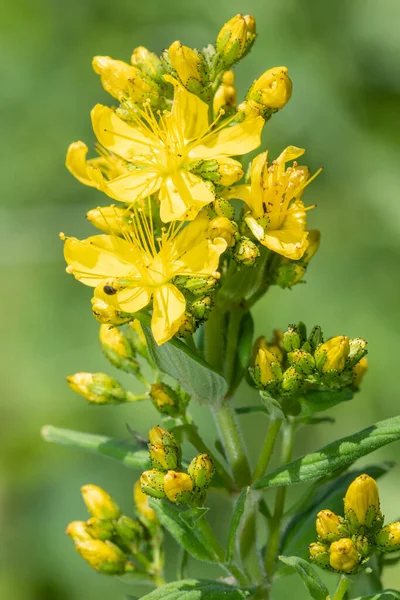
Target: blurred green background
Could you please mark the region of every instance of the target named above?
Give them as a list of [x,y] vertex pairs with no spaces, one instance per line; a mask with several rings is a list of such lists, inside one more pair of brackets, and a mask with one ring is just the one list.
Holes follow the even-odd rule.
[[[145,593],[115,579],[97,575],[78,557],[63,530],[69,521],[86,517],[78,487],[89,482],[106,487],[128,512],[135,474],[112,462],[41,442],[39,431],[44,423],[127,438],[126,423],[145,434],[159,419],[147,402],[133,408],[93,408],[67,388],[64,377],[76,371],[106,370],[115,375],[102,356],[97,340],[98,326],[90,314],[89,291],[65,274],[59,230],[78,237],[90,232],[84,211],[108,200],[98,192],[80,185],[63,167],[67,144],[78,139],[93,143],[88,112],[96,102],[109,102],[89,64],[96,53],[128,60],[133,46],[145,45],[158,53],[176,39],[199,48],[214,39],[221,25],[238,11],[256,16],[259,38],[249,57],[237,67],[237,80],[242,96],[251,81],[271,66],[287,65],[295,86],[291,103],[268,124],[265,130],[265,142],[275,156],[289,143],[307,148],[306,160],[314,171],[322,164],[326,169],[305,193],[306,202],[319,204],[310,216],[311,225],[322,230],[322,246],[307,275],[307,284],[286,292],[275,288],[253,311],[260,334],[302,319],[308,324],[321,323],[327,335],[365,336],[370,346],[370,370],[362,391],[351,403],[331,411],[337,423],[301,431],[296,449],[298,455],[382,419],[400,413],[398,394],[400,211],[398,199],[398,163],[400,131],[397,127],[400,95],[400,41],[398,30],[400,3],[396,0],[335,0],[251,0],[187,1],[60,0],[9,0],[1,21],[2,51],[0,55],[1,107],[1,215],[0,258],[3,287],[0,423],[0,597],[9,600],[98,600],[123,598],[126,593]],[[381,482],[383,509],[389,520],[399,517],[399,467],[395,467]],[[252,459],[265,434],[266,423],[255,417],[242,416]],[[400,567],[386,570],[385,585],[400,589]],[[203,409],[193,409],[211,441],[215,434]],[[392,446],[376,454],[374,459],[395,459],[400,446]],[[220,499],[211,495],[211,521],[218,524]],[[241,405],[255,400],[244,387],[237,401]],[[276,599],[287,597],[287,587],[278,587]],[[203,566],[198,572],[210,576],[215,573]]]

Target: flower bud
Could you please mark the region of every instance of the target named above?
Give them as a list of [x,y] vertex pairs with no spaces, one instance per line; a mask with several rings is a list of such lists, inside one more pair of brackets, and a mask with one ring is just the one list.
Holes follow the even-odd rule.
[[295,325],[290,325],[287,330],[283,335],[283,345],[286,351],[289,352],[300,349],[301,345],[302,345],[302,341],[298,327]]
[[134,495],[134,502],[139,515],[147,521],[156,522],[157,520],[156,514],[154,510],[149,506],[149,496],[142,491],[141,484],[138,480],[134,485],[134,489],[133,493]]
[[164,383],[155,383],[151,385],[150,396],[156,409],[161,413],[173,416],[178,416],[181,412],[181,404],[179,396],[170,386]]
[[309,545],[309,551],[310,559],[317,564],[322,567],[328,567],[330,558],[329,553],[329,548],[325,544],[318,542],[314,542]]
[[190,464],[188,468],[188,474],[191,478],[193,482],[195,487],[200,488],[206,488],[210,485],[215,469],[211,458],[206,454],[200,454],[193,459]]
[[102,324],[100,327],[100,340],[104,354],[113,365],[120,369],[129,373],[137,374],[140,370],[138,362],[135,359],[129,340],[117,327],[106,324]]
[[302,280],[304,276],[306,271],[306,267],[300,264],[296,263],[292,261],[281,261],[281,264],[279,265],[274,273],[273,279],[273,283],[279,286],[284,289],[292,287],[298,283]]
[[349,341],[350,350],[349,353],[346,366],[353,367],[364,357],[367,352],[366,345],[367,347],[367,342],[360,338],[354,338]]
[[129,328],[130,335],[129,337],[131,345],[134,351],[140,354],[144,358],[148,361],[148,350],[147,341],[140,322],[138,319],[133,319],[129,324]]
[[219,198],[207,205],[206,209],[208,213],[210,218],[212,219],[216,217],[225,217],[230,220],[234,220],[235,212],[234,208],[231,203],[227,200]]
[[93,59],[92,65],[95,72],[100,75],[102,85],[107,92],[115,98],[120,101],[128,99],[134,102],[144,102],[153,97],[153,101],[158,99],[159,91],[156,85],[151,79],[146,77],[139,69],[122,61],[112,59],[106,56],[98,56]]
[[308,339],[308,343],[310,347],[310,350],[314,352],[319,345],[323,343],[323,335],[321,327],[317,325],[318,326],[314,326],[312,330]]
[[253,17],[249,15],[245,16],[238,14],[226,23],[219,32],[216,43],[216,49],[226,67],[229,67],[242,58],[250,49],[256,38],[255,27],[255,21]]
[[287,67],[276,67],[268,70],[254,82],[247,95],[246,100],[251,102],[255,102],[260,108],[264,117],[268,117],[271,114],[281,109],[286,105],[290,98],[292,93],[292,83],[287,73]]
[[108,575],[116,575],[125,573],[127,565],[127,557],[116,545],[109,541],[93,540],[88,540],[86,541],[78,541],[75,545],[77,551],[95,570]]
[[247,267],[251,267],[255,265],[256,261],[260,254],[257,245],[248,238],[243,236],[236,244],[233,250],[233,257],[235,261]]
[[117,504],[110,495],[97,485],[87,484],[81,488],[82,496],[88,510],[91,514],[94,517],[113,520],[118,518],[120,514],[120,510]]
[[344,573],[351,573],[360,564],[360,558],[353,541],[349,538],[343,538],[332,543],[330,547],[330,566],[336,571]]
[[98,404],[117,404],[129,401],[132,395],[123,389],[119,383],[113,378],[103,373],[88,373],[82,372],[67,377],[67,381],[72,390],[81,395],[91,403]]
[[169,470],[164,477],[164,490],[165,494],[170,501],[177,504],[186,503],[190,500],[193,487],[193,482],[190,476],[185,473]]
[[180,448],[173,435],[173,434],[158,426],[152,429],[149,433],[149,441],[150,439],[149,450],[150,458],[153,469],[164,471],[178,468],[180,466],[181,454]]
[[233,71],[226,71],[222,77],[222,81],[215,94],[213,102],[213,109],[215,117],[222,111],[225,115],[229,115],[234,112],[236,105],[236,89],[234,83],[235,77]]
[[159,445],[167,445],[179,449],[177,442],[173,434],[159,426],[154,426],[149,432],[149,440],[150,444]]
[[109,234],[113,234],[119,236],[123,235],[124,229],[129,226],[132,220],[132,214],[125,208],[116,207],[115,205],[110,205],[112,206],[100,207],[90,210],[86,213],[86,217],[92,225],[94,225],[96,228]]
[[153,79],[160,79],[161,65],[161,61],[158,56],[154,53],[141,46],[134,49],[131,58],[131,64],[139,69]]
[[354,379],[353,383],[356,388],[359,388],[362,380],[368,368],[368,359],[364,356],[353,368],[353,373]]
[[373,478],[366,474],[362,474],[353,481],[348,488],[344,500],[344,508],[346,517],[350,524],[352,529],[356,531],[362,526],[369,528],[382,520],[380,508],[378,487],[376,482]]
[[288,354],[288,359],[291,365],[293,365],[297,372],[302,375],[310,375],[314,371],[315,367],[315,360],[313,356],[307,352],[300,350],[296,350]]
[[179,41],[174,41],[168,49],[168,53],[171,65],[176,72],[182,84],[190,91],[194,93],[198,93],[201,91],[205,81],[205,65],[201,55],[199,52],[181,44]]
[[322,510],[317,514],[316,526],[317,534],[321,540],[332,542],[337,540],[347,534],[348,535],[342,518],[331,511],[327,510]]
[[216,238],[223,238],[227,243],[228,247],[234,246],[239,236],[238,231],[238,227],[236,223],[232,221],[225,217],[217,217],[212,219],[209,225],[209,231],[210,239],[213,240]]
[[213,301],[211,296],[205,296],[192,302],[190,306],[190,311],[195,318],[199,322],[203,322],[207,320],[213,306]]
[[150,496],[157,498],[165,498],[164,487],[164,473],[154,469],[143,472],[140,478],[140,485],[142,492]]
[[132,314],[126,313],[122,311],[117,310],[103,299],[95,297],[91,298],[92,308],[92,312],[97,321],[108,324],[119,325],[131,321],[133,317]]
[[282,373],[281,366],[275,355],[264,348],[259,348],[254,362],[254,366],[250,371],[257,386],[261,387],[265,387],[269,384],[277,382],[282,379]]
[[89,540],[93,539],[91,534],[89,533],[87,523],[83,521],[74,521],[69,523],[65,531],[66,534],[75,542],[80,541]]
[[117,534],[124,547],[128,550],[130,550],[131,545],[139,543],[139,542],[143,536],[143,527],[138,520],[133,519],[125,515],[121,515],[116,523],[115,528]]
[[179,337],[185,338],[193,334],[196,330],[196,321],[193,315],[188,311],[186,311],[183,316],[177,333]]
[[307,265],[316,253],[320,246],[320,242],[321,234],[319,230],[310,230],[307,239],[308,245],[305,252],[302,257],[301,262],[306,265]]
[[281,385],[283,390],[284,391],[290,394],[293,394],[298,391],[301,386],[303,382],[303,377],[298,373],[294,367],[289,367],[283,374]]
[[340,373],[345,368],[346,360],[350,351],[349,339],[345,336],[337,336],[332,338],[318,347],[315,353],[316,366],[322,373],[326,373],[332,370],[335,370]]
[[103,541],[112,539],[114,532],[114,525],[112,521],[108,519],[96,517],[93,517],[87,521],[87,530],[90,534],[92,538],[97,539],[103,540]]
[[400,550],[400,522],[394,522],[387,525],[380,530],[377,535],[375,539],[377,546],[379,551],[387,553],[396,551]]
[[215,277],[210,276],[206,277],[177,276],[174,280],[174,284],[178,287],[182,288],[189,291],[195,295],[202,295],[213,290],[215,287],[218,281]]
[[229,187],[239,181],[242,177],[244,173],[242,166],[239,162],[233,159],[223,157],[218,159],[210,159],[204,160],[194,163],[192,170],[193,173],[205,180],[210,181],[214,184],[225,187]]

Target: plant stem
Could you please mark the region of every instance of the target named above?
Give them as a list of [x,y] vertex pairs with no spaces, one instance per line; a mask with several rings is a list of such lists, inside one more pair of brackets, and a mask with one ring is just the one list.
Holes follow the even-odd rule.
[[[274,573],[276,561],[279,549],[282,516],[284,512],[284,507],[287,489],[287,486],[282,486],[277,489],[275,500],[274,512],[270,522],[269,537],[265,558],[265,568],[268,580],[270,584]],[[283,435],[281,455],[280,465],[290,462],[292,455],[295,426],[295,421],[291,420],[286,423],[283,431]]]
[[228,326],[224,373],[230,389],[231,389],[234,377],[238,347],[238,341],[241,322],[245,311],[239,307],[233,307],[229,314],[229,322]]
[[223,367],[224,345],[224,334],[223,317],[217,309],[211,311],[210,315],[205,326],[205,355],[206,359],[211,366],[218,371],[222,373]]
[[258,480],[265,472],[267,468],[274,449],[277,438],[281,427],[282,421],[281,419],[271,419],[268,431],[260,456],[253,475],[253,481]]
[[229,398],[223,401],[221,406],[216,408],[213,413],[226,454],[227,458],[232,469],[233,478],[239,490],[251,483],[251,473],[242,438],[236,421],[236,417]]
[[349,583],[349,581],[346,576],[342,575],[341,577],[337,588],[332,599],[333,600],[343,600],[344,597],[347,591]]

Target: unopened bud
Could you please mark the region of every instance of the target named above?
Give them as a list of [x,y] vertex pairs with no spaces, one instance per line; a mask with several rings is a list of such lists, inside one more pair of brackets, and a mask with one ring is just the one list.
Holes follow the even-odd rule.
[[290,325],[287,330],[283,335],[283,345],[286,351],[289,352],[300,349],[301,345],[302,345],[302,341],[298,327],[295,325]]
[[134,319],[129,323],[130,331],[130,341],[133,349],[146,359],[148,358],[148,350],[147,341],[140,322],[138,319]]
[[239,236],[238,231],[238,227],[236,222],[232,221],[225,217],[217,217],[212,219],[209,225],[209,231],[210,239],[213,240],[216,238],[223,238],[227,243],[228,247],[234,246]]
[[310,350],[314,352],[319,345],[323,344],[324,338],[323,340],[323,335],[321,327],[317,325],[318,326],[314,326],[312,330],[308,339],[308,343],[310,347]]
[[92,225],[106,233],[121,236],[126,228],[132,220],[132,215],[127,209],[118,207],[111,205],[112,206],[100,207],[90,210],[86,213],[86,217]]
[[155,383],[151,385],[150,396],[154,405],[160,413],[172,416],[176,416],[181,413],[181,404],[179,395],[168,385],[164,383]]
[[132,314],[126,313],[122,311],[117,310],[112,306],[100,298],[94,297],[91,299],[92,307],[92,311],[93,315],[98,322],[108,324],[119,325],[127,322],[132,320]]
[[176,72],[181,82],[187,89],[193,93],[199,93],[202,89],[205,79],[205,65],[201,55],[199,52],[181,44],[179,41],[175,41],[168,49],[168,53],[171,65]]
[[292,261],[282,261],[276,270],[274,274],[273,281],[274,284],[279,286],[284,289],[292,287],[297,284],[302,280],[304,276],[306,271],[306,267],[300,264],[296,263]]
[[333,542],[348,534],[345,527],[343,518],[328,510],[322,510],[317,514],[316,527],[317,533],[320,539],[326,541]]
[[65,531],[66,534],[75,542],[80,541],[89,540],[93,539],[92,535],[89,533],[87,523],[83,521],[74,521],[69,523]]
[[115,528],[117,534],[125,547],[129,548],[131,544],[135,544],[139,542],[143,535],[143,527],[138,520],[133,519],[125,515],[121,515],[116,523]]
[[75,545],[75,547],[78,552],[95,570],[108,575],[116,575],[125,573],[127,565],[127,557],[116,545],[109,541],[93,540],[89,540],[85,541],[78,541]]
[[131,58],[131,64],[139,69],[145,73],[151,78],[156,79],[160,79],[161,61],[158,56],[154,53],[141,46],[134,49]]
[[343,538],[332,543],[330,547],[330,566],[336,571],[344,573],[349,573],[353,572],[360,562],[360,558],[356,548],[353,542],[350,538]]
[[126,99],[132,100],[134,102],[144,102],[150,98],[157,99],[159,94],[157,85],[151,79],[146,77],[139,69],[122,61],[112,59],[106,56],[98,56],[93,59],[92,65],[96,73],[100,75],[102,85],[107,92],[119,101]]
[[394,522],[387,525],[380,530],[377,535],[375,539],[378,549],[382,552],[392,552],[400,550],[400,522]]
[[293,365],[297,372],[303,375],[310,375],[314,371],[315,367],[315,360],[313,356],[307,352],[300,350],[296,350],[288,354],[288,359],[291,365]]
[[289,367],[283,374],[281,385],[283,390],[284,391],[290,394],[293,394],[298,391],[301,386],[303,382],[303,377],[298,373],[294,367]]
[[217,159],[209,159],[200,161],[193,166],[192,172],[203,179],[212,182],[213,184],[225,187],[229,187],[239,181],[242,177],[244,173],[242,166],[238,161],[230,158],[221,158]]
[[287,67],[276,67],[268,70],[254,82],[247,95],[247,101],[256,103],[261,108],[263,116],[267,117],[271,114],[281,109],[286,105],[290,98],[292,93],[292,83],[287,73]]
[[170,501],[177,504],[186,503],[190,500],[192,491],[194,486],[192,479],[188,474],[171,470],[164,476],[164,490],[165,494]]
[[139,365],[134,356],[129,340],[117,327],[106,324],[102,324],[100,327],[100,340],[104,354],[114,366],[129,373],[138,373],[139,369]]
[[72,390],[81,395],[91,403],[96,404],[117,404],[127,402],[131,398],[131,394],[123,389],[119,383],[113,378],[103,373],[88,373],[82,372],[67,377],[67,381]]
[[192,302],[190,306],[190,312],[192,313],[196,320],[202,322],[207,320],[213,305],[213,301],[211,296],[205,296],[199,299]]
[[362,474],[352,482],[347,490],[344,501],[345,515],[350,524],[352,529],[356,531],[363,526],[370,528],[382,519],[379,500],[379,492],[377,484],[373,478],[366,474]]
[[213,290],[219,281],[214,277],[210,276],[206,277],[177,276],[174,280],[175,285],[189,291],[195,295],[202,295]]
[[349,339],[345,336],[337,336],[332,338],[317,348],[315,355],[316,365],[318,369],[322,371],[322,373],[327,373],[328,371],[335,370],[340,373],[345,367],[346,361],[349,355],[350,350]]
[[196,330],[196,321],[193,315],[188,311],[186,311],[183,316],[177,333],[179,337],[185,338],[193,334]]
[[93,517],[112,520],[118,518],[120,514],[120,510],[117,504],[110,495],[97,485],[87,484],[81,488],[82,496],[88,510]]
[[143,472],[140,478],[140,485],[142,492],[150,496],[157,498],[165,498],[164,487],[164,473],[154,469]]
[[180,448],[176,441],[174,436],[170,432],[158,426],[149,431],[149,448],[150,458],[153,469],[163,470],[165,471],[178,468],[180,466],[181,454]]
[[192,479],[195,487],[200,488],[206,488],[209,486],[215,470],[212,460],[209,455],[205,454],[200,454],[193,459],[190,464],[188,468],[188,474]]
[[155,522],[157,519],[155,511],[149,506],[149,496],[142,491],[141,484],[138,480],[134,485],[134,492],[133,490],[134,498],[134,502],[139,515],[147,521]]
[[353,367],[353,371],[354,379],[353,383],[356,388],[359,388],[362,380],[368,368],[368,360],[365,356]]
[[234,220],[235,214],[235,210],[231,203],[227,200],[220,198],[218,199],[208,205],[207,205],[206,209],[209,215],[210,219],[217,217],[225,217],[230,220]]
[[329,547],[322,543],[318,542],[314,542],[309,545],[309,551],[310,559],[317,564],[322,567],[328,567],[330,559],[329,552]]
[[253,368],[250,371],[257,386],[261,387],[265,387],[272,383],[279,382],[282,378],[282,373],[281,366],[275,355],[264,348],[260,347],[257,352],[255,359]]
[[346,366],[353,367],[364,357],[367,352],[366,345],[367,347],[367,342],[360,338],[354,338],[349,341],[350,351],[347,360]]
[[111,520],[97,517],[93,517],[87,521],[87,529],[90,534],[94,539],[107,540],[111,540],[113,536],[114,532],[114,524]]
[[219,32],[216,43],[217,52],[220,54],[225,66],[229,67],[242,58],[250,49],[256,38],[255,27],[255,19],[249,15],[245,16],[238,14],[226,23]]
[[216,118],[222,109],[224,115],[228,115],[228,116],[234,112],[236,105],[236,89],[234,83],[235,77],[233,71],[227,71],[223,74],[222,81],[215,94],[213,102],[213,110]]
[[243,236],[236,244],[233,250],[233,257],[235,261],[245,266],[250,267],[254,266],[259,255],[259,250],[256,244],[248,238]]

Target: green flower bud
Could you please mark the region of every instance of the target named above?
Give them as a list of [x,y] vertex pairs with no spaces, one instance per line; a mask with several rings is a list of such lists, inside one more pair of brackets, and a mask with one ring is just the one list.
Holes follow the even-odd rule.
[[117,310],[112,306],[100,298],[94,297],[91,300],[93,317],[94,316],[98,322],[113,325],[119,325],[127,322],[132,320],[133,316],[132,314]]
[[164,485],[164,473],[154,469],[147,471],[143,472],[140,478],[140,485],[142,492],[150,496],[157,498],[165,498]]
[[254,381],[259,388],[266,388],[281,381],[282,377],[282,371],[281,366],[275,355],[263,347],[260,346],[255,357],[254,364],[249,370]]
[[140,522],[136,519],[133,519],[125,515],[121,515],[116,523],[115,528],[117,534],[126,548],[129,549],[132,544],[138,544],[142,538],[144,533],[144,529]]
[[150,395],[154,405],[160,413],[172,416],[177,416],[182,412],[181,399],[178,393],[177,393],[168,385],[164,383],[154,383],[151,387]]
[[135,374],[140,371],[139,365],[135,358],[133,350],[128,339],[117,327],[106,324],[102,324],[100,327],[100,340],[104,354],[113,365],[126,372]]
[[216,43],[216,49],[226,67],[229,67],[242,58],[250,49],[256,38],[255,27],[255,21],[253,17],[249,15],[245,16],[238,14],[226,23],[219,32]]
[[91,403],[96,404],[117,404],[126,402],[134,398],[132,394],[123,389],[119,383],[113,378],[103,373],[78,373],[67,377],[67,381],[72,390],[81,395]]
[[151,78],[159,81],[162,77],[162,65],[161,61],[158,56],[154,53],[141,46],[134,49],[131,58],[131,64],[139,69]]
[[193,459],[190,464],[188,468],[188,473],[192,480],[195,486],[199,488],[206,488],[210,485],[215,469],[211,458],[206,454],[200,454]]
[[273,281],[276,285],[280,286],[283,289],[289,288],[295,285],[301,281],[306,271],[305,267],[297,263],[291,261],[289,262],[283,262],[279,265],[274,274]]
[[400,550],[400,521],[394,522],[387,525],[380,530],[376,536],[375,540],[378,550],[385,553],[392,552]]
[[318,326],[314,326],[308,339],[308,342],[312,351],[314,352],[319,345],[323,344],[323,335],[321,327],[317,325]]
[[114,525],[112,521],[108,519],[96,517],[93,517],[87,521],[87,530],[94,539],[107,540],[111,540],[113,536],[114,532]]
[[313,356],[307,352],[300,350],[295,350],[295,351],[288,353],[288,359],[291,365],[293,365],[297,372],[301,375],[310,375],[315,369],[315,360]]
[[[77,541],[75,547],[78,552],[96,571],[110,575],[118,575],[126,572],[128,565],[127,557],[116,545],[109,541],[93,540]],[[132,571],[132,568],[127,569]]]
[[233,257],[235,261],[247,267],[251,267],[255,265],[256,261],[260,254],[257,245],[248,238],[243,236],[236,244],[233,250]]
[[298,373],[294,367],[289,367],[283,374],[283,376],[281,384],[283,391],[288,393],[293,394],[298,391],[301,386],[303,382],[303,377]]
[[330,556],[329,553],[329,546],[323,543],[318,542],[314,542],[309,545],[309,551],[310,559],[321,567],[325,568],[329,567]]
[[182,288],[196,295],[203,295],[213,290],[218,282],[218,279],[212,276],[197,277],[187,276],[178,276],[173,279],[174,283],[177,287]]
[[348,356],[346,366],[353,367],[367,354],[367,348],[366,350],[367,342],[360,338],[354,338],[349,341],[350,350]]
[[120,514],[120,510],[117,504],[110,495],[98,486],[89,484],[82,486],[81,490],[82,496],[88,510],[93,517],[112,520],[118,518]]
[[153,469],[157,469],[163,471],[174,469],[180,467],[181,455],[180,447],[177,443],[173,434],[158,426],[152,429],[149,433],[149,438],[150,442],[149,447],[150,458]]
[[298,327],[295,325],[290,325],[287,330],[283,335],[283,345],[286,351],[289,352],[300,349],[301,345],[302,345],[302,341]]
[[203,321],[207,320],[213,305],[213,301],[211,296],[205,296],[191,303],[190,307],[190,311],[193,315],[198,321]]
[[193,334],[196,330],[197,326],[196,321],[194,315],[187,311],[186,311],[182,318],[182,320],[178,330],[177,335],[182,338],[185,338]]
[[230,220],[234,220],[235,215],[235,211],[231,203],[227,200],[219,198],[213,202],[206,206],[206,210],[211,220],[217,217],[224,217]]

